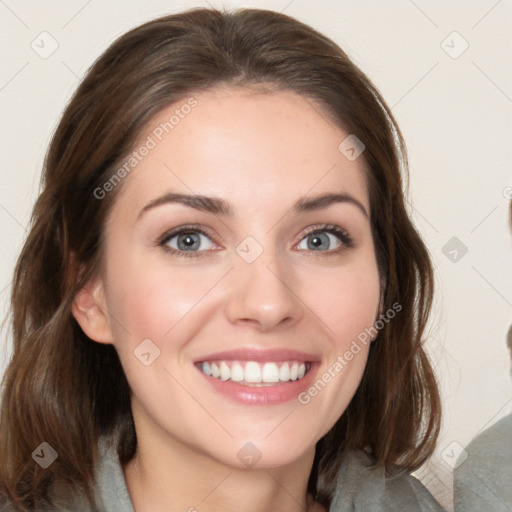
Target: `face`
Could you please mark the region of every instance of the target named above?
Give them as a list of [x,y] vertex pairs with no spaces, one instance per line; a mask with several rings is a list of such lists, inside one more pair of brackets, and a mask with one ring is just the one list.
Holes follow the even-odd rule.
[[[355,339],[375,322],[379,305],[379,279],[369,217],[370,210],[363,157],[350,161],[337,148],[349,134],[327,122],[319,107],[292,92],[257,93],[233,89],[215,89],[194,96],[193,108],[182,108],[187,99],[164,110],[154,120],[133,151],[145,144],[149,149],[124,179],[105,228],[105,261],[94,292],[105,309],[107,334],[87,332],[94,340],[115,345],[132,391],[132,408],[137,429],[159,440],[179,445],[231,466],[244,467],[246,455],[257,454],[259,467],[281,467],[314,450],[314,445],[340,418],[356,391],[366,363],[369,345]],[[161,130],[177,109],[181,113],[170,129]]]

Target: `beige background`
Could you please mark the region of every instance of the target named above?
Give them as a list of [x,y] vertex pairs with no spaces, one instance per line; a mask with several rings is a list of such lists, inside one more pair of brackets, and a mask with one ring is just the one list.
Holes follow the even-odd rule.
[[[418,474],[448,508],[451,500],[451,467],[457,454],[477,433],[512,411],[512,388],[505,340],[512,313],[512,278],[511,243],[507,223],[507,201],[512,195],[510,176],[512,129],[512,77],[511,56],[512,2],[508,0],[438,1],[413,0],[371,1],[297,0],[178,2],[152,0],[147,2],[82,0],[36,2],[7,0],[0,2],[0,42],[3,50],[0,78],[1,131],[0,204],[0,304],[6,313],[13,265],[25,236],[32,204],[36,198],[42,161],[50,138],[66,102],[86,70],[113,39],[130,28],[151,18],[196,6],[257,7],[281,11],[313,26],[339,43],[376,84],[392,108],[408,143],[411,170],[410,191],[411,211],[435,261],[438,285],[435,318],[429,344],[439,375],[445,407],[444,426],[437,453]],[[0,356],[0,373],[8,357],[7,332],[3,332]]]

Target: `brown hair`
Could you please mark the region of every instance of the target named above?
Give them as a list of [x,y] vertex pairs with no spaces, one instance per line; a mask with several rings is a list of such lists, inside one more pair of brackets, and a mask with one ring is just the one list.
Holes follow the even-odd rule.
[[[30,231],[16,266],[12,289],[13,355],[4,377],[0,425],[0,487],[24,511],[47,504],[52,486],[68,484],[94,503],[93,482],[99,436],[117,433],[117,449],[122,464],[134,456],[136,442],[128,384],[114,347],[94,342],[85,335],[70,312],[75,293],[97,272],[102,260],[102,235],[106,217],[115,200],[116,190],[99,201],[93,191],[107,181],[155,114],[171,104],[215,85],[291,90],[320,104],[335,124],[364,142],[373,235],[382,283],[383,312],[397,302],[403,307],[393,320],[386,323],[371,347],[363,379],[349,406],[333,428],[318,442],[308,490],[322,503],[328,504],[333,492],[336,474],[347,450],[357,448],[371,452],[377,465],[415,470],[432,454],[440,427],[440,402],[435,376],[422,344],[433,295],[433,274],[428,252],[408,216],[403,191],[407,162],[402,136],[389,108],[371,82],[334,42],[297,20],[275,12],[252,9],[223,12],[207,9],[195,9],[147,22],[117,39],[91,67],[66,109],[51,142],[42,175],[42,191],[34,207]],[[60,454],[48,469],[39,468],[30,454],[44,440]]]

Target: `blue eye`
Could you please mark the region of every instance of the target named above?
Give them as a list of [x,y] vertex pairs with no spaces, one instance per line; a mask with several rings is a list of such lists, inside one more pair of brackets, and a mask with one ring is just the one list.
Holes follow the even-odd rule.
[[[341,245],[341,241],[334,235],[330,233],[323,232],[319,232],[307,235],[298,247],[301,249],[306,249],[315,251],[328,250],[335,248],[331,246],[338,244],[338,246]],[[305,243],[303,242],[307,242],[307,247],[299,247]]]
[[[165,251],[177,256],[192,257],[197,257],[204,256],[203,253],[213,250],[216,245],[212,240],[201,228],[192,225],[177,228],[165,233],[156,241],[156,245],[160,246]],[[346,249],[354,246],[353,240],[347,232],[338,226],[329,224],[330,225],[312,226],[296,247],[300,250],[310,251],[318,253],[337,254]]]
[[165,250],[181,256],[191,257],[195,257],[199,256],[201,252],[209,250],[215,245],[208,236],[202,231],[200,229],[187,227],[183,227],[168,233],[164,234],[158,242],[158,245],[162,247]]
[[353,247],[353,241],[346,231],[334,225],[328,225],[321,228],[316,227],[305,236],[297,247],[302,250],[307,250],[319,252],[338,252],[345,247]]
[[[168,240],[167,244],[174,248],[179,250],[186,251],[190,250],[195,251],[201,250],[201,245],[205,246],[203,242],[202,237],[208,239],[205,235],[195,232],[184,232],[179,234],[175,235]],[[176,238],[176,243],[177,247],[173,247],[172,241]],[[202,250],[206,250],[203,246]]]

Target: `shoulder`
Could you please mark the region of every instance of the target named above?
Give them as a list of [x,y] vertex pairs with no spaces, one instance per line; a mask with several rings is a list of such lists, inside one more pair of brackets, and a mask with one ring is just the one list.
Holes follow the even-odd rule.
[[100,458],[96,473],[96,496],[98,501],[102,506],[102,512],[134,512],[133,507],[126,484],[122,467],[117,452],[117,442],[115,437],[104,437],[99,440],[98,446]]
[[457,460],[458,465],[454,471],[454,495],[456,510],[462,512],[466,510],[475,510],[475,507],[485,510],[491,508],[495,511],[509,511],[512,500],[512,487],[510,483],[510,475],[512,471],[512,415],[508,415],[480,434],[466,447]]
[[[134,512],[126,485],[122,468],[117,452],[117,438],[114,434],[109,436],[102,436],[98,439],[97,448],[98,457],[94,473],[95,477],[94,486],[94,490],[96,505],[93,510],[83,495],[76,493],[70,507],[55,509],[61,512]],[[59,493],[53,495],[57,498]]]
[[[57,496],[61,493],[55,492],[51,503],[37,505],[36,509],[29,509],[34,512],[100,512],[91,509],[87,502],[77,496],[67,499],[66,503],[62,502],[65,501]],[[19,506],[15,506],[9,497],[4,492],[0,492],[0,512],[19,512]]]
[[394,470],[391,476],[386,476],[383,468],[373,466],[371,457],[363,451],[354,451],[347,453],[338,475],[335,494],[329,512],[362,511],[389,511],[406,510],[410,512],[418,511],[435,512],[442,512],[442,508],[423,485],[415,478],[407,472],[402,470]]
[[493,454],[500,457],[508,457],[512,452],[512,446],[510,442],[512,435],[512,413],[511,415],[506,416],[484,431],[471,441],[466,450],[469,453],[480,455],[485,453],[486,459],[489,455],[489,451],[491,448]]
[[90,505],[81,492],[76,488],[71,485],[59,486],[51,486],[48,491],[48,496],[39,500],[35,505],[28,508],[26,505],[20,505],[19,502],[13,502],[9,494],[4,488],[0,487],[0,512],[19,512],[20,506],[24,507],[21,510],[29,510],[32,512],[99,512],[99,511],[91,509]]
[[[96,506],[92,507],[82,492],[78,489],[67,484],[63,485],[54,485],[50,490],[50,504],[42,505],[34,510],[34,512],[134,512],[125,482],[122,468],[117,455],[116,440],[110,437],[101,437],[98,441],[98,458],[95,470],[94,492],[96,499]],[[6,494],[0,488],[0,512],[17,512],[16,508]]]

